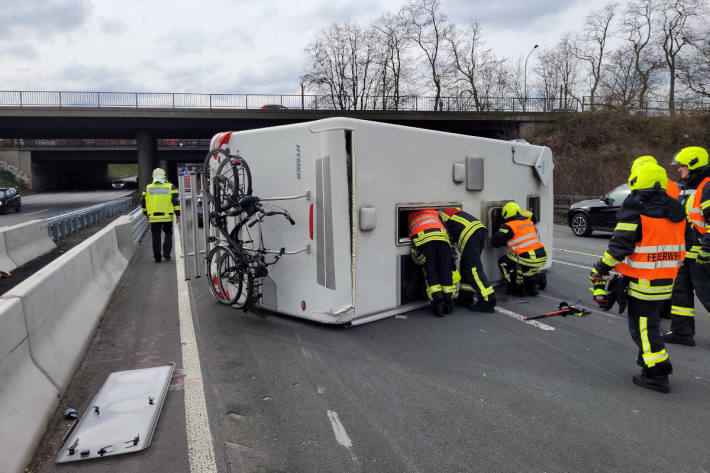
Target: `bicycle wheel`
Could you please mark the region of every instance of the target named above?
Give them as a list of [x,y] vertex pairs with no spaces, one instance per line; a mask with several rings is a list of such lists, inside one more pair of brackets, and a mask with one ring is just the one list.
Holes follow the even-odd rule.
[[238,300],[243,290],[244,275],[247,269],[243,263],[230,248],[222,246],[216,246],[210,252],[207,259],[208,279],[208,283],[213,296],[218,302],[227,305],[232,305]]
[[218,167],[213,179],[214,187],[215,204],[219,212],[225,212],[233,208],[239,210],[239,202],[242,197],[246,195],[251,195],[252,191],[250,170],[245,160],[238,156],[230,156],[223,160]]
[[210,215],[210,210],[217,210],[215,202],[214,191],[212,184],[213,184],[213,175],[214,173],[211,166],[213,158],[220,162],[228,158],[227,150],[216,148],[210,150],[207,154],[203,163],[202,186],[203,193],[207,204],[204,208],[207,212],[206,215]]

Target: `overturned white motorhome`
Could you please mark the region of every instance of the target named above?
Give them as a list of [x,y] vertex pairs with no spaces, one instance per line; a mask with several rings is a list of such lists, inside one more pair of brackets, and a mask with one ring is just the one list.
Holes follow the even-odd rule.
[[[490,230],[504,203],[513,200],[533,211],[543,243],[551,249],[553,228],[552,154],[548,148],[521,143],[482,138],[346,118],[331,118],[305,123],[232,133],[220,133],[212,139],[211,148],[227,148],[247,161],[251,170],[254,195],[264,197],[307,194],[311,197],[279,202],[296,220],[295,227],[279,219],[263,221],[264,246],[268,248],[298,248],[309,244],[309,251],[285,256],[271,268],[263,286],[260,305],[279,313],[331,324],[361,323],[404,312],[426,304],[421,271],[410,262],[406,212],[414,208],[459,206],[482,220]],[[502,251],[487,247],[483,254],[485,270],[493,282],[501,278],[496,262]]]

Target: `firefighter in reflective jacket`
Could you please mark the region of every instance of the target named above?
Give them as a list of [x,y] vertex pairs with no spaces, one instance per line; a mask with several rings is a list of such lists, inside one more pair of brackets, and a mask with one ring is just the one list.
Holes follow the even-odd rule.
[[685,262],[680,269],[674,285],[671,301],[671,330],[664,334],[664,342],[694,346],[695,322],[694,292],[706,310],[710,313],[710,235],[707,231],[708,222],[710,222],[710,166],[708,166],[708,152],[703,148],[694,146],[684,148],[676,154],[672,164],[677,165],[681,176],[685,181],[680,199],[685,208],[687,219],[685,234],[686,242]]
[[[459,303],[463,304],[471,310],[483,312],[494,312],[496,301],[494,290],[488,280],[483,268],[481,260],[481,253],[484,246],[487,233],[486,228],[477,218],[465,212],[460,208],[450,208],[439,211],[440,217],[446,227],[450,240],[451,245],[456,247],[461,254],[459,266],[459,272],[461,276],[461,282],[458,299]],[[474,302],[474,294],[477,300]]]
[[411,250],[413,258],[423,267],[427,286],[426,291],[431,304],[432,310],[436,316],[443,317],[445,313],[451,313],[453,309],[453,296],[456,289],[452,279],[451,254],[451,248],[448,235],[435,209],[423,209],[409,212],[408,221],[409,235],[412,240],[413,246]]
[[[629,178],[631,193],[624,201],[617,214],[618,221],[606,252],[595,265],[590,275],[594,300],[607,311],[615,298],[619,297],[621,313],[628,302],[628,325],[630,334],[638,349],[637,363],[642,367],[642,374],[633,376],[632,381],[639,386],[662,392],[670,392],[668,376],[673,371],[660,330],[660,311],[665,300],[670,299],[674,281],[685,256],[685,215],[681,204],[666,193],[667,179],[665,170],[656,164],[648,163],[636,168]],[[605,288],[605,282],[612,268],[621,275],[609,283],[609,295]]]
[[[148,219],[151,226],[153,253],[155,261],[159,263],[163,257],[167,260],[171,259],[173,224],[173,217],[180,223],[180,208],[178,190],[170,183],[166,181],[165,171],[157,167],[153,172],[153,183],[148,185],[143,193],[141,201],[142,210]],[[162,247],[161,255],[161,234],[165,232],[165,238]]]
[[502,215],[504,223],[491,239],[492,246],[497,247],[507,246],[508,252],[498,260],[499,267],[508,284],[508,293],[522,295],[526,290],[529,295],[537,296],[539,290],[546,287],[546,276],[541,270],[547,262],[548,252],[540,240],[535,226],[531,219],[522,212],[518,204],[514,202],[509,202],[502,208]]

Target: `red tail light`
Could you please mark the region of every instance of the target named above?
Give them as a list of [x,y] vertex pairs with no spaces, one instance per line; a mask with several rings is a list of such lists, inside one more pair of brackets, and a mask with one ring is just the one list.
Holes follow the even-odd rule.
[[309,213],[309,232],[310,238],[312,241],[313,237],[313,204],[310,204]]

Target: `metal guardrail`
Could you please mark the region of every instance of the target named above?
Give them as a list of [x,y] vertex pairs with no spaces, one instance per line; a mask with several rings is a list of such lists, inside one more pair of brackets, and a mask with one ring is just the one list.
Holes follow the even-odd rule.
[[131,206],[132,197],[123,197],[123,198],[95,205],[85,208],[63,214],[47,218],[48,230],[50,237],[56,242],[64,240],[67,236],[87,227],[98,223],[107,218],[113,217],[120,214]]
[[130,212],[128,215],[131,220],[132,225],[132,229],[133,241],[134,245],[138,245],[140,239],[148,227],[149,225],[149,221],[142,212],[141,207],[137,207],[137,208]]

